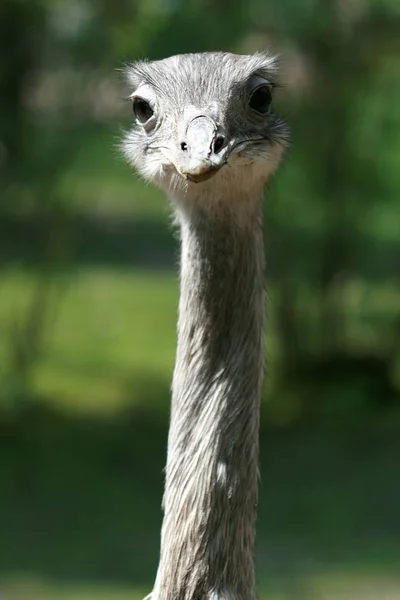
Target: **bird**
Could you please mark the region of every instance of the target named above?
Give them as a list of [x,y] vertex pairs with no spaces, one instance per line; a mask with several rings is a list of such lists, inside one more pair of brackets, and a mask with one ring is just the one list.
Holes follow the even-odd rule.
[[151,598],[155,600],[253,600],[255,596],[255,526],[258,495],[258,472],[260,401],[265,367],[264,344],[265,280],[263,233],[263,191],[266,183],[281,163],[289,140],[289,128],[272,108],[273,95],[280,84],[278,59],[267,52],[243,55],[220,51],[178,55],[158,60],[139,60],[125,67],[133,113],[133,124],[124,135],[122,149],[127,160],[145,180],[162,189],[169,197],[180,238],[180,292],[178,314],[176,359],[173,372],[159,563]]

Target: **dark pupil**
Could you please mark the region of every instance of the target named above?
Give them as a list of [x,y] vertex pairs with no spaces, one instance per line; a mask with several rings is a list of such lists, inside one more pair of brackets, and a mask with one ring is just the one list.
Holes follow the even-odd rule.
[[263,86],[254,91],[249,103],[250,107],[254,110],[260,113],[266,113],[268,110],[272,100],[271,94],[270,90],[268,86]]
[[149,103],[144,100],[140,98],[135,98],[133,104],[133,111],[137,120],[141,123],[146,123],[150,119],[154,112]]

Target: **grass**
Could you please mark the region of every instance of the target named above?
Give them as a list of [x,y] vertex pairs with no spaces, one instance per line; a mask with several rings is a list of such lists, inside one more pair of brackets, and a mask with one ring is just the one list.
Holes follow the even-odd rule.
[[[56,276],[49,283],[60,295],[53,304],[47,329],[45,351],[33,372],[32,390],[34,394],[74,411],[113,412],[128,402],[135,402],[132,392],[135,378],[139,381],[144,377],[169,381],[172,372],[175,349],[175,336],[178,290],[178,283],[174,276],[145,274],[92,269],[76,273]],[[7,351],[7,332],[12,321],[21,322],[34,282],[33,276],[16,272],[10,272],[2,277],[0,300],[0,327],[3,343],[0,347],[4,363]]]
[[[65,411],[101,415],[112,414],[128,407],[146,405],[149,401],[165,408],[169,401],[169,387],[172,375],[175,354],[178,295],[178,282],[176,273],[139,272],[128,268],[112,269],[90,267],[51,274],[45,284],[49,298],[46,316],[43,351],[31,372],[30,390],[33,395]],[[384,351],[391,338],[385,319],[398,312],[399,301],[396,287],[389,284],[371,287],[360,281],[354,281],[342,292],[347,310],[349,348],[356,352],[369,347]],[[24,322],[35,289],[36,281],[34,273],[15,268],[2,271],[0,279],[0,372],[4,375],[10,360],[10,350],[15,333]],[[273,289],[269,293],[267,351],[269,370],[268,389],[273,391],[279,369],[280,349],[275,330],[274,308],[275,296]],[[315,301],[310,290],[304,287],[299,295],[299,311],[304,313],[306,324],[314,309]],[[286,411],[286,401],[279,392],[279,401],[270,405],[271,410]],[[393,377],[397,377],[398,368],[393,364]],[[386,336],[376,334],[386,329]],[[3,383],[3,396],[8,392]],[[288,396],[289,405],[294,398]]]
[[[373,600],[379,599],[390,600],[397,600],[399,596],[399,580],[392,578],[354,574],[340,573],[328,573],[323,575],[306,577],[301,580],[287,581],[285,585],[274,580],[268,587],[260,590],[258,596],[261,600]],[[46,584],[35,581],[13,582],[0,586],[0,592],[5,600],[91,600],[95,598],[99,600],[141,600],[147,595],[148,590],[142,591],[134,587],[85,585],[81,586],[73,585],[58,586],[50,583]]]
[[36,580],[31,581],[22,579],[22,581],[7,582],[0,586],[0,591],[1,597],[5,600],[93,600],[94,597],[98,600],[142,600],[148,592],[132,588],[115,586],[75,585],[59,585],[41,582]]

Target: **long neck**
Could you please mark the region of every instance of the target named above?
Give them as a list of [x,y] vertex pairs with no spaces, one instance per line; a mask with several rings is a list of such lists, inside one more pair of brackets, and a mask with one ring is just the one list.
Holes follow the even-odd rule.
[[182,246],[177,358],[174,374],[164,504],[165,513],[162,531],[160,564],[153,596],[153,600],[251,600],[254,596],[254,550],[257,495],[259,406],[264,364],[263,339],[264,304],[264,256],[262,236],[261,210],[259,202],[251,215],[240,219],[231,211],[210,215],[198,210],[180,216]]

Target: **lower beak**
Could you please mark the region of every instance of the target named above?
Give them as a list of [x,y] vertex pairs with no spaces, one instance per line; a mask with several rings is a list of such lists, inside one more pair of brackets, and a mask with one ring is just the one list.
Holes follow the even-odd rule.
[[205,162],[196,165],[192,165],[187,169],[180,171],[183,176],[190,181],[197,183],[203,182],[209,179],[214,176],[220,167],[209,164]]
[[227,150],[222,135],[218,134],[218,128],[216,123],[208,116],[200,115],[191,120],[188,125],[184,139],[181,144],[181,148],[176,162],[176,166],[181,175],[187,179],[197,183],[205,181],[215,175],[220,168],[226,163],[227,155]]

